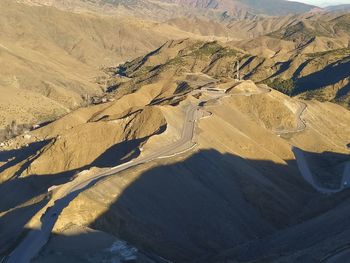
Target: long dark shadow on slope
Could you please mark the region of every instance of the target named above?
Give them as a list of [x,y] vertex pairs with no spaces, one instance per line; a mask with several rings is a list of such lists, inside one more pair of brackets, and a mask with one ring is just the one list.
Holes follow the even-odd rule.
[[0,256],[5,255],[11,252],[15,247],[20,237],[25,235],[28,231],[25,231],[25,226],[30,219],[41,209],[48,203],[49,199],[47,196],[43,196],[41,199],[36,202],[13,210],[0,217]]
[[70,180],[70,178],[77,172],[74,170],[70,171],[64,172],[63,173],[43,175],[32,175],[15,179],[2,184],[0,184],[0,212],[3,212],[22,204],[30,200],[43,194],[47,193],[47,189],[52,186],[62,184]]
[[50,195],[47,191],[47,189],[54,185],[59,185],[68,182],[79,170],[73,170],[62,173],[43,175],[31,175],[14,179],[0,185],[0,212],[6,212],[0,218],[0,255],[9,253],[19,243],[20,239],[26,235],[25,226],[31,218],[45,206],[50,199]]
[[322,153],[322,154],[310,152],[304,152],[303,156],[304,155],[307,162],[313,174],[316,181],[318,182],[319,186],[330,189],[337,189],[341,187],[342,179],[343,179],[344,171],[346,163],[350,161],[350,155],[336,153],[327,151]]
[[140,58],[136,59],[136,63],[130,68],[128,63],[127,61],[126,66],[120,66],[117,73],[123,76],[128,76],[128,77],[133,74],[129,72],[136,72],[139,68],[143,66],[145,62],[147,62],[148,59],[159,52],[166,44],[166,43],[160,47],[152,51],[145,56]]
[[32,143],[26,147],[24,147],[20,149],[5,151],[1,151],[0,154],[0,161],[3,162],[7,162],[1,166],[0,167],[0,173],[1,173],[12,166],[16,165],[30,157],[36,154],[37,151],[39,151],[51,141],[47,140],[44,140],[46,141],[36,142]]
[[314,90],[330,85],[335,84],[340,81],[350,76],[350,57],[344,62],[336,62],[331,64],[327,66],[321,70],[296,80],[296,87],[295,92],[294,90],[295,95],[309,90]]
[[[127,262],[132,263],[136,262],[141,263],[168,263],[170,262],[154,254],[139,249],[135,250],[132,246],[112,235],[100,231],[88,230],[75,225],[71,225],[66,229],[64,233],[52,233],[49,242],[31,262],[32,263],[63,262],[85,263],[86,262]],[[26,232],[34,230],[29,229],[25,229]],[[131,258],[137,257],[136,261]],[[83,230],[80,233],[79,230]]]
[[277,67],[279,67],[279,69],[275,72],[277,73],[275,73],[268,78],[273,78],[283,73],[289,69],[292,63],[292,60],[287,60],[289,61],[282,62],[278,62],[274,65]]
[[[341,197],[349,194],[348,190],[331,196],[319,194],[304,180],[299,172],[295,161],[289,160],[286,165],[263,160],[251,160],[228,154],[222,154],[214,150],[205,150],[194,154],[183,161],[153,168],[144,172],[124,190],[115,202],[111,204],[108,211],[93,222],[90,227],[115,235],[135,246],[176,262],[189,262],[196,258],[201,258],[216,254],[237,245],[255,240],[260,240],[299,223],[326,213],[342,201]],[[344,159],[346,155],[334,153],[331,158]],[[335,233],[338,228],[330,228],[328,233]],[[313,158],[319,158],[324,154],[314,154]],[[121,178],[129,175],[126,173],[120,173]]]
[[[300,174],[295,161],[288,161],[285,165],[263,160],[251,160],[228,154],[222,154],[214,150],[205,150],[197,153],[180,162],[156,167],[144,172],[124,190],[115,202],[111,204],[108,211],[97,219],[90,227],[115,235],[137,247],[156,254],[176,262],[187,262],[197,257],[213,254],[250,240],[263,238],[297,223],[300,215],[310,218],[325,211],[319,204],[306,215],[303,211],[308,204],[324,197],[305,182]],[[129,175],[126,173],[120,173],[121,178]],[[326,197],[327,200],[335,197]]]
[[324,196],[308,204],[305,210],[310,208],[314,211],[313,205],[319,208],[323,207],[323,213],[315,215],[304,220],[300,218],[300,222],[288,228],[280,230],[269,236],[244,243],[222,252],[203,259],[196,260],[193,262],[210,262],[214,263],[235,261],[242,262],[299,262],[312,263],[323,262],[322,260],[329,255],[342,248],[349,247],[350,241],[350,222],[348,219],[350,216],[350,188],[340,193],[330,196]]
[[294,73],[292,79],[294,80],[298,78],[300,74],[303,70],[308,64],[308,62],[309,64],[311,60],[310,59],[303,62],[303,63],[299,65],[299,66]]
[[123,142],[112,146],[108,149],[91,163],[90,167],[100,167],[98,168],[114,167],[122,163],[124,163],[136,158],[140,155],[140,146],[149,138],[143,138],[141,139],[136,139],[128,141]]
[[[111,208],[102,219],[95,222],[94,226],[105,226],[111,218],[116,226],[112,232],[116,235],[152,252],[159,249],[151,242],[160,243],[158,247],[163,247],[159,254],[174,257],[181,255],[185,256],[200,255],[205,251],[217,251],[227,247],[228,243],[264,236],[288,225],[293,215],[300,210],[300,204],[304,203],[306,199],[314,198],[318,196],[301,178],[293,161],[288,162],[287,166],[259,160],[245,160],[237,156],[227,154],[223,155],[213,150],[198,153],[180,163],[167,166],[161,166],[146,172],[128,188]],[[42,193],[50,186],[55,184],[53,178],[64,181],[68,180],[79,170],[70,171],[65,177],[61,174],[51,175],[44,179],[43,175],[33,177],[32,185],[40,185],[36,179],[44,180],[42,184]],[[91,187],[101,179],[96,179],[84,187],[69,194],[56,202],[59,212],[65,207],[81,192]],[[114,153],[124,152],[127,144],[123,143],[120,151],[116,148],[103,154],[92,163],[111,164],[107,161],[103,163],[103,159]],[[27,199],[23,198],[18,204],[22,203]],[[19,187],[16,185],[9,188],[13,189]],[[33,197],[29,192],[28,200]],[[15,209],[9,213],[21,211]],[[2,187],[10,187],[6,183]],[[214,241],[209,238],[213,234]],[[219,229],[216,222],[220,222]],[[41,193],[36,189],[35,193]],[[116,214],[114,207],[118,210]]]
[[340,98],[344,96],[349,94],[350,92],[350,83],[347,84],[347,85],[338,90],[337,95],[336,93],[336,98]]
[[120,143],[114,145],[109,148],[92,162],[89,166],[89,168],[93,167],[104,168],[111,168],[130,161],[137,158],[141,153],[140,149],[145,142],[154,135],[157,135],[162,133],[166,130],[167,126],[163,125],[152,135],[141,138],[129,140],[124,141]]
[[[146,251],[183,262],[189,260],[195,256],[201,256],[218,252],[240,243],[272,234],[278,229],[282,229],[291,224],[296,214],[300,214],[304,204],[308,200],[318,199],[319,195],[302,180],[293,161],[289,161],[287,165],[276,164],[270,161],[254,160],[245,160],[238,156],[227,154],[223,155],[214,150],[208,150],[197,153],[178,163],[157,167],[146,172],[130,185],[104,215],[100,217],[93,223],[92,227],[111,233]],[[80,193],[88,189],[103,178],[99,178],[91,182],[82,188],[74,191],[56,201],[53,209],[58,214]],[[51,219],[47,225],[43,220],[43,228],[52,228],[54,223]],[[126,172],[117,176],[128,176]]]
[[[2,241],[7,246],[1,246],[0,254],[14,243],[23,233],[25,223],[41,209],[47,202],[39,201],[38,200],[50,195],[47,191],[51,186],[64,184],[68,182],[78,173],[92,167],[101,167],[99,168],[113,167],[122,163],[127,162],[139,155],[139,146],[149,138],[145,138],[122,142],[113,146],[108,149],[91,163],[91,164],[60,173],[43,175],[43,174],[38,175],[34,174],[23,177],[15,178],[4,183],[0,184],[0,212],[4,212],[8,211],[5,216],[2,216],[0,220],[0,228],[9,229],[13,230],[12,235],[4,235],[9,232],[2,231]],[[65,198],[59,201],[60,206],[65,206],[81,192],[87,189],[97,181],[96,180],[80,191],[76,191]],[[23,166],[28,166],[32,162],[28,161],[28,163],[24,163],[19,169],[21,170]],[[17,207],[24,204],[29,201],[35,204],[29,204],[22,207]],[[10,221],[7,219],[16,217],[22,219]],[[30,151],[35,153],[37,151]]]
[[[35,197],[47,192],[47,189],[54,185],[64,184],[70,180],[78,173],[93,167],[104,168],[114,167],[122,163],[127,162],[139,156],[140,152],[139,148],[149,137],[148,137],[126,141],[113,145],[88,165],[83,166],[75,169],[53,174],[31,174],[26,176],[13,179],[0,184],[0,212],[6,211],[19,205]],[[19,159],[28,160],[21,165],[14,173],[20,175],[24,170],[28,168],[34,159],[30,154],[30,153],[34,154],[41,149],[35,144],[35,150],[24,149],[26,158],[18,157]],[[17,164],[17,162],[13,162],[10,164],[6,165],[6,170]],[[47,144],[41,144],[42,148]],[[20,192],[16,192],[20,189]]]

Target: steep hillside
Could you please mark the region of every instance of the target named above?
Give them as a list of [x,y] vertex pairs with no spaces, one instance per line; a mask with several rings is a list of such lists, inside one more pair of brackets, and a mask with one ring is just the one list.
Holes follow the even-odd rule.
[[[296,42],[263,37],[260,41],[241,42],[236,45],[247,51],[215,42],[206,43],[187,40],[174,43],[172,41],[146,56],[125,64],[119,68],[119,73],[128,77],[139,78],[133,86],[136,87],[171,74],[176,75],[184,71],[201,72],[208,74],[213,77],[233,77],[237,74],[235,64],[240,60],[240,72],[242,78],[265,83],[286,94],[294,96],[298,95],[308,99],[316,99],[322,101],[332,101],[349,108],[349,58],[350,52],[348,48],[342,48],[345,44],[338,40],[338,49],[321,52],[309,53],[310,46],[305,46],[301,49]],[[125,87],[124,82],[110,87],[120,93]],[[327,46],[317,46],[322,50],[328,50]],[[248,54],[249,50],[253,53]]]
[[172,16],[177,15],[178,17],[181,12],[194,13],[208,15],[207,11],[213,11],[219,15],[228,15],[237,18],[253,18],[254,14],[273,15],[282,15],[302,13],[307,12],[315,8],[315,6],[305,4],[298,2],[294,2],[283,0],[203,0],[159,0],[155,1],[143,0],[135,0],[131,1],[119,0],[114,1],[107,0],[89,1],[77,0],[79,1],[65,0],[17,0],[19,1],[32,4],[49,5],[65,9],[69,9],[77,11],[86,10],[92,11],[97,9],[109,13],[124,12],[125,15],[131,12],[135,14],[142,15],[143,12],[159,19],[167,14]]
[[298,2],[294,2],[282,0],[236,0],[232,1],[226,0],[207,0],[203,1],[199,0],[165,0],[168,2],[172,2],[183,5],[187,5],[198,8],[210,9],[219,10],[234,15],[239,15],[241,12],[248,16],[254,14],[259,14],[277,16],[277,15],[281,16],[289,14],[305,13],[315,8],[315,6],[305,4]]
[[[295,15],[291,15],[272,17],[264,17],[258,16],[253,19],[237,21],[238,20],[231,20],[228,24],[228,28],[230,28],[232,32],[236,32],[238,37],[244,39],[251,39],[266,35],[279,39],[299,41],[304,40],[309,40],[321,38],[328,38],[327,41],[334,42],[339,38],[346,42],[348,41],[349,35],[349,28],[348,13],[327,12],[316,13],[307,13]],[[335,48],[329,45],[328,49]]]
[[[249,41],[234,42],[233,45],[242,49],[248,54],[258,55],[242,68],[245,78],[251,78],[256,81],[268,81],[272,83],[275,78],[279,78],[274,85],[291,78],[297,83],[295,90],[287,92],[284,87],[279,88],[287,93],[297,94],[309,90],[317,90],[306,95],[309,97],[317,97],[323,100],[332,100],[347,104],[347,84],[346,57],[349,38],[349,15],[337,15],[333,14],[289,16],[282,19],[274,18],[233,21],[227,27],[223,24],[196,17],[170,19],[165,23],[160,23],[135,19],[131,20],[112,16],[106,17],[88,14],[77,14],[58,10],[51,7],[20,5],[15,4],[11,1],[2,1],[1,23],[5,25],[1,33],[0,53],[4,61],[8,61],[9,66],[1,72],[0,88],[6,92],[2,98],[1,127],[4,128],[14,120],[19,124],[33,124],[50,120],[62,115],[79,106],[88,103],[87,98],[100,94],[105,85],[105,74],[99,70],[104,66],[110,66],[134,57],[152,49],[167,40],[187,36],[194,38],[221,39],[226,41],[232,38],[249,38],[273,31],[268,35]],[[303,77],[322,69],[331,62],[340,65],[345,71],[340,70],[338,75],[326,82],[313,83],[314,87],[305,87],[305,80],[296,81],[299,75]],[[327,87],[325,94],[318,92],[322,87]],[[312,61],[306,72],[304,67]],[[52,21],[63,21],[60,23],[52,23]]]
[[[270,36],[278,38],[289,41],[298,42],[299,45],[306,44],[314,39],[324,37],[324,38],[347,37],[348,39],[350,32],[350,14],[341,15],[331,14],[327,15],[317,15],[309,17],[306,19],[301,19],[296,23],[287,26],[278,31],[271,33]],[[332,48],[331,46],[328,48]]]
[[305,4],[295,1],[273,0],[239,0],[239,1],[253,10],[257,13],[267,14],[268,15],[281,16],[289,14],[302,13],[304,13],[310,11],[317,7],[310,5]]
[[[107,102],[75,110],[56,121],[8,141],[0,149],[0,228],[0,254],[11,258],[27,256],[37,262],[53,261],[84,262],[92,258],[99,262],[104,258],[119,260],[130,256],[137,262],[162,262],[169,260],[176,262],[212,262],[235,258],[263,261],[277,250],[283,249],[287,256],[295,257],[295,253],[306,254],[299,246],[280,247],[279,235],[286,236],[288,242],[305,235],[308,224],[304,221],[319,222],[320,228],[328,227],[321,239],[303,238],[300,246],[314,244],[313,258],[320,259],[348,242],[348,237],[340,241],[336,233],[348,227],[348,220],[342,220],[347,214],[332,208],[350,196],[344,182],[348,169],[350,114],[345,108],[329,102],[307,101],[293,98],[250,80],[235,80],[236,68],[232,63],[240,59],[242,69],[253,68],[254,58],[262,59],[235,48],[215,42],[186,39],[167,42],[152,52],[109,70],[115,74],[111,77]],[[314,183],[309,181],[300,162],[306,162],[313,174]],[[23,253],[22,248],[28,241],[36,248]],[[31,241],[32,236],[40,235],[47,231],[41,242]],[[253,254],[245,254],[244,244],[252,244]],[[327,220],[328,213],[338,223],[331,227]],[[268,250],[258,251],[265,243],[272,245]],[[322,195],[323,191],[334,195]]]
[[[305,102],[308,108],[303,118],[307,124],[306,130],[298,130],[298,117],[297,112],[301,102],[292,99],[276,91],[269,91],[265,86],[257,86],[251,81],[238,82],[228,78],[217,78],[217,82],[205,74],[176,71],[142,84],[133,92],[111,102],[78,110],[51,124],[28,134],[29,138],[16,138],[1,156],[3,161],[1,179],[12,178],[0,185],[2,194],[0,226],[7,230],[1,233],[1,253],[6,253],[20,240],[23,229],[34,228],[41,216],[48,211],[47,207],[64,202],[61,195],[77,184],[122,162],[151,155],[163,146],[178,141],[182,136],[189,105],[207,101],[201,110],[210,112],[203,120],[198,119],[195,131],[195,146],[180,154],[144,163],[90,185],[88,189],[66,204],[55,225],[53,237],[33,262],[44,262],[49,259],[83,262],[90,258],[112,257],[123,256],[124,249],[139,252],[136,262],[145,262],[144,254],[157,262],[163,262],[161,258],[177,262],[188,262],[216,255],[220,256],[236,246],[277,235],[292,227],[304,227],[297,222],[313,218],[329,210],[328,203],[335,204],[342,195],[328,198],[325,206],[321,205],[325,197],[319,194],[303,180],[298,170],[290,144],[303,149],[314,169],[318,171],[319,180],[329,183],[328,187],[337,187],[341,178],[338,174],[346,164],[348,150],[344,147],[348,139],[350,118],[349,112],[337,105]],[[181,49],[181,44],[173,42],[158,52],[159,62],[169,60],[168,47],[175,53]],[[116,247],[113,251],[108,248],[119,239],[128,241],[127,246]],[[227,91],[225,96],[217,96],[211,93],[210,88]],[[315,253],[318,258],[335,247],[330,245],[323,253]],[[330,181],[328,171],[337,171]],[[140,81],[140,76],[135,76],[131,84]],[[338,226],[344,228],[348,224],[345,220]],[[22,191],[19,195],[13,189],[21,187]],[[10,151],[11,147],[21,148],[15,152]],[[320,205],[310,211],[314,203]],[[148,63],[157,63],[149,57]],[[342,194],[347,198],[348,191]]]
[[192,21],[198,25],[199,31],[195,26],[188,31],[183,27],[155,22],[117,16],[101,16],[96,14],[76,13],[65,11],[61,11],[53,7],[22,4],[18,4],[13,1],[4,0],[0,4],[0,24],[2,29],[0,33],[0,56],[3,63],[7,65],[0,73],[1,106],[0,117],[0,132],[15,119],[18,125],[25,124],[31,125],[51,120],[89,102],[89,98],[95,95],[101,95],[105,85],[106,74],[102,69],[107,66],[114,66],[121,62],[138,56],[155,48],[163,43],[168,39],[175,39],[186,36],[194,38],[225,37],[229,34],[222,25],[217,24],[208,29],[206,21]]
[[345,12],[321,12],[313,6],[281,0],[0,0],[0,165],[0,262],[12,263],[25,262],[47,263],[52,262],[225,263],[347,262],[350,251],[350,110],[350,15]]
[[[348,44],[348,15],[338,16],[330,14],[318,15],[312,14],[291,15],[284,17],[265,17],[255,15],[254,9],[263,7],[256,2],[222,1],[199,2],[195,1],[115,1],[25,0],[15,1],[5,0],[0,3],[1,7],[0,24],[4,25],[0,35],[0,56],[9,66],[0,73],[0,89],[7,92],[2,98],[0,117],[0,138],[9,137],[10,124],[15,120],[22,127],[52,120],[69,112],[70,110],[89,103],[91,97],[101,95],[105,86],[106,72],[100,70],[106,66],[114,66],[121,62],[134,58],[159,46],[167,40],[187,37],[208,40],[236,41],[244,39],[262,38],[251,42],[235,42],[234,45],[252,54],[264,57],[279,56],[273,63],[277,66],[285,62],[296,53],[312,53],[345,48]],[[268,74],[259,77],[253,73],[252,78],[260,81],[272,76]],[[272,6],[287,5],[300,5],[284,1],[278,1]],[[282,10],[289,10],[286,6]]]

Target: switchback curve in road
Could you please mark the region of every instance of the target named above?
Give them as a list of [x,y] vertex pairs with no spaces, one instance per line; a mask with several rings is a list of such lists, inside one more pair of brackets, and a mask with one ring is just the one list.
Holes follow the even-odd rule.
[[297,124],[296,128],[292,129],[287,129],[279,131],[275,130],[274,133],[276,133],[278,135],[282,135],[296,133],[304,131],[306,129],[306,125],[303,119],[302,118],[303,113],[306,111],[307,107],[307,105],[303,102],[298,101],[299,105],[298,109],[297,110],[294,114],[297,120]]
[[[27,263],[38,254],[41,249],[47,242],[58,217],[63,210],[78,194],[94,185],[98,181],[108,176],[114,175],[120,172],[135,166],[152,161],[159,158],[165,158],[174,156],[182,153],[190,149],[194,148],[195,144],[192,140],[194,135],[195,127],[195,123],[197,119],[200,106],[196,105],[190,104],[187,110],[181,138],[172,144],[164,147],[146,156],[138,158],[117,166],[108,170],[94,175],[82,181],[73,180],[65,184],[67,188],[58,196],[57,196],[53,206],[47,208],[44,214],[41,215],[40,221],[35,229],[30,230],[29,232],[19,244],[6,259],[5,262],[10,263]],[[55,188],[56,190],[60,188],[64,185]],[[221,92],[219,96],[224,96]]]
[[[29,232],[22,240],[19,244],[5,260],[8,263],[27,263],[39,253],[42,248],[47,242],[58,217],[65,207],[80,193],[94,185],[98,181],[109,176],[118,174],[120,172],[135,166],[152,161],[159,158],[166,158],[175,156],[195,147],[196,143],[192,142],[195,130],[195,123],[198,117],[198,111],[200,110],[202,101],[197,105],[190,104],[187,110],[181,138],[175,142],[143,157],[138,158],[117,166],[108,170],[91,176],[81,181],[73,180],[61,186],[57,186],[55,190],[66,187],[59,196],[55,197],[54,205],[46,209],[45,213],[41,215],[40,221],[35,229],[30,230]],[[215,101],[228,96],[247,96],[267,93],[272,91],[268,88],[259,87],[260,91],[256,92],[248,92],[233,94],[228,94],[224,92],[213,89],[202,90],[202,92],[207,92],[212,95],[217,95],[211,100]]]
[[317,180],[315,176],[312,173],[305,157],[304,152],[300,149],[296,147],[292,147],[292,150],[294,154],[299,170],[305,181],[306,181],[315,189],[319,192],[326,194],[332,194],[340,192],[346,188],[350,187],[350,160],[346,163],[343,171],[342,178],[340,185],[338,189],[331,189],[323,187]]

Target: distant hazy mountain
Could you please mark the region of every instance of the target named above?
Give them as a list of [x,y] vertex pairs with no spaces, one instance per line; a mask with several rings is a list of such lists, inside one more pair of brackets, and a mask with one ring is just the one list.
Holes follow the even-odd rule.
[[297,2],[293,2],[284,0],[164,0],[170,2],[202,8],[221,10],[228,11],[246,10],[250,12],[255,14],[276,15],[280,15],[293,14],[307,12],[315,8],[315,6],[310,5]]
[[326,10],[331,11],[349,11],[350,9],[350,4],[342,4],[344,5],[340,5],[330,6],[326,7]]
[[293,14],[307,12],[317,7],[315,6],[314,6],[298,2],[289,1],[281,0],[240,0],[238,1],[246,5],[256,12],[255,13],[259,13],[270,15],[280,15]]
[[317,7],[315,6],[297,2],[282,0],[158,0],[154,1],[150,0],[94,0],[79,0],[75,1],[69,0],[21,0],[19,1],[30,2],[38,4],[52,5],[72,9],[79,7],[102,8],[106,11],[110,11],[116,8],[122,8],[124,12],[129,11],[137,13],[141,13],[145,15],[159,18],[160,17],[172,17],[177,16],[182,13],[184,15],[190,13],[197,15],[202,13],[204,10],[219,12],[232,16],[237,16],[240,18],[244,18],[248,15],[257,14],[278,16],[290,14],[295,14],[307,12]]

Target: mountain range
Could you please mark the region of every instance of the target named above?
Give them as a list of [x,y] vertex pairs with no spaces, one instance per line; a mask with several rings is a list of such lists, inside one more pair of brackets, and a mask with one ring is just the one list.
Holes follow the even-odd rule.
[[304,262],[343,263],[349,258],[350,228],[350,161],[350,15],[345,6],[324,8],[282,0],[0,0],[0,59],[3,65],[0,77],[0,262],[53,262],[224,263],[285,263]]
[[326,10],[331,11],[346,11],[350,10],[350,4],[341,4],[343,5],[328,6],[326,9]]
[[177,16],[182,13],[183,14],[189,13],[195,9],[196,15],[203,14],[210,12],[219,15],[239,16],[243,13],[253,15],[253,14],[272,15],[281,15],[301,13],[307,12],[317,7],[297,2],[291,2],[283,0],[264,0],[260,1],[254,0],[159,0],[155,1],[145,0],[137,0],[129,1],[119,0],[113,1],[107,0],[89,1],[53,0],[49,1],[37,0],[19,0],[23,2],[39,5],[50,5],[66,9],[77,10],[85,8],[91,10],[96,9],[103,10],[108,13],[112,12],[123,11],[127,12],[131,11],[140,15],[149,15],[153,12],[158,14],[151,16],[158,19],[163,17],[163,15]]

